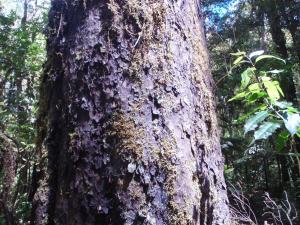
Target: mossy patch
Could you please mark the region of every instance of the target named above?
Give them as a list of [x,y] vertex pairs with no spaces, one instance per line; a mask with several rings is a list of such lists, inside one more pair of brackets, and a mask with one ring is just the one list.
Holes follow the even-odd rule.
[[107,7],[112,11],[113,17],[111,29],[112,29],[116,32],[121,40],[128,40],[131,51],[131,57],[129,71],[129,77],[139,80],[144,72],[143,70],[148,66],[145,64],[151,64],[152,69],[158,67],[158,58],[162,57],[162,54],[156,56],[156,60],[152,62],[147,62],[142,59],[149,58],[145,56],[149,51],[150,48],[154,48],[161,49],[161,43],[163,39],[162,37],[164,28],[165,12],[163,1],[150,1],[130,0],[126,1],[110,0]]
[[141,133],[141,130],[138,129],[133,120],[121,113],[115,113],[112,117],[109,124],[104,125],[108,127],[105,136],[106,141],[111,145],[111,154],[118,155],[122,159],[127,161],[131,159],[136,161],[141,159],[143,152],[143,146],[139,142],[137,134]]
[[164,183],[164,191],[167,193],[169,201],[168,204],[168,214],[167,219],[171,224],[178,225],[184,225],[189,224],[187,216],[187,213],[185,209],[186,206],[178,204],[175,199],[175,195],[179,192],[176,186],[177,170],[174,160],[175,155],[176,157],[175,147],[176,145],[175,140],[169,139],[163,139],[160,144],[162,148],[159,154],[158,164],[160,169],[164,171],[166,175],[166,179]]

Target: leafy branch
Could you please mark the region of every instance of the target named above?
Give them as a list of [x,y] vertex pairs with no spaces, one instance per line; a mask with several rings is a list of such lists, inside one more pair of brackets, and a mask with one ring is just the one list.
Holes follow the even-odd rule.
[[264,51],[256,51],[248,55],[244,52],[231,53],[235,58],[230,72],[238,68],[244,68],[243,72],[240,74],[241,78],[241,82],[237,92],[233,97],[228,100],[229,102],[234,101],[239,101],[243,102],[245,106],[250,106],[255,109],[240,117],[240,121],[246,120],[244,126],[244,133],[245,135],[250,132],[254,132],[254,138],[251,144],[258,140],[266,139],[268,138],[281,128],[281,132],[278,136],[276,141],[281,143],[276,145],[278,150],[281,151],[288,140],[296,136],[300,137],[300,117],[298,109],[295,108],[292,103],[285,101],[283,92],[277,79],[278,74],[285,72],[283,68],[279,69],[275,69],[268,65],[271,62],[275,62],[277,67],[282,67],[286,65],[285,60],[272,55],[268,55],[264,54]]

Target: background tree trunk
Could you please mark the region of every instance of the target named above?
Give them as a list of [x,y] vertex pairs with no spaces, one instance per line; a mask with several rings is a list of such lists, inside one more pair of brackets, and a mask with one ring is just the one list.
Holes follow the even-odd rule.
[[223,162],[221,154],[214,99],[212,94],[213,84],[208,65],[209,65],[204,35],[196,1],[191,0],[187,1],[137,0],[69,1],[53,0],[49,17],[48,38],[48,60],[41,88],[38,146],[40,161],[34,180],[38,180],[33,202],[33,224],[106,224],[154,224],[186,225],[191,224],[230,224],[228,203],[223,175]]
[[275,45],[275,49],[282,58],[287,59],[288,57],[288,52],[286,46],[286,41],[284,33],[282,29],[281,21],[280,19],[280,15],[278,11],[278,6],[276,1],[268,0],[266,0],[262,3],[264,3],[264,7],[266,12],[267,18],[269,22],[271,36],[273,41]]

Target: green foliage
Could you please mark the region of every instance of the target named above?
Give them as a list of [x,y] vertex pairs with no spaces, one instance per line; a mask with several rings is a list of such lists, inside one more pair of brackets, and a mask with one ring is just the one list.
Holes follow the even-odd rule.
[[269,136],[273,134],[273,132],[279,128],[280,128],[281,125],[279,123],[269,122],[265,122],[260,125],[260,126],[255,132],[254,134],[255,140],[267,139]]
[[285,131],[280,132],[277,137],[275,145],[276,149],[278,152],[282,152],[286,146],[286,144],[290,136],[290,133],[289,132],[285,130]]
[[[46,22],[47,2],[41,1],[25,1],[28,7],[27,12],[15,6],[16,10],[10,11],[0,6],[0,134],[4,134],[15,142],[18,148],[18,152],[16,160],[16,170],[15,185],[11,192],[15,196],[12,203],[14,218],[16,224],[28,224],[28,219],[30,211],[29,193],[31,182],[32,170],[34,163],[35,151],[35,129],[34,129],[37,107],[39,81],[45,59],[45,39],[43,32]],[[4,218],[0,208],[0,224],[4,224]],[[0,187],[4,182],[0,175]],[[0,165],[0,174],[5,169]],[[0,161],[3,153],[0,150]],[[20,12],[24,13],[21,16]]]
[[[249,117],[244,126],[244,133],[246,134],[251,131],[254,131],[254,141],[250,142],[253,144],[255,140],[266,139],[274,133],[280,128],[284,129],[284,127],[289,131],[291,136],[299,135],[298,130],[300,126],[300,118],[298,110],[292,106],[292,103],[280,100],[285,96],[276,77],[282,70],[271,68],[267,66],[257,65],[263,62],[267,63],[271,60],[274,60],[279,63],[276,66],[280,67],[285,64],[285,61],[272,55],[264,55],[262,51],[256,51],[247,56],[244,52],[232,53],[233,56],[237,57],[233,63],[233,69],[247,66],[241,74],[241,84],[236,95],[232,97],[229,101],[240,100],[247,106],[257,106],[259,103],[259,108],[251,112],[246,114],[245,118]],[[282,146],[282,137],[277,137],[281,140],[279,146]]]
[[[299,170],[300,166],[299,153],[299,139],[296,134],[292,135],[298,125],[291,120],[294,127],[290,132],[285,126],[288,115],[297,115],[297,111],[300,101],[300,72],[299,61],[300,57],[299,38],[300,32],[295,32],[293,38],[289,28],[300,30],[299,16],[300,3],[296,1],[249,0],[241,1],[235,1],[235,7],[228,7],[226,13],[216,13],[211,16],[211,8],[218,8],[229,1],[215,0],[203,1],[209,5],[206,27],[208,43],[212,65],[212,72],[217,84],[219,122],[222,128],[222,148],[225,158],[226,180],[236,186],[241,185],[247,195],[254,197],[265,191],[271,192],[280,200],[282,190],[288,190],[289,195],[293,196],[293,200],[299,202],[300,198],[299,192],[300,186]],[[276,129],[268,138],[255,141],[254,134],[266,122],[281,124],[281,127]],[[269,115],[262,121],[258,122],[254,129],[250,131],[245,135],[244,128],[245,123],[262,111],[268,111]],[[256,215],[260,216],[263,209],[255,206]],[[241,56],[245,56],[238,64],[233,65],[234,61]],[[271,78],[263,83],[261,77]],[[264,85],[268,85],[269,94]],[[259,202],[252,198],[252,202]],[[264,54],[267,48],[269,53]],[[252,63],[247,62],[249,57]],[[254,73],[250,68],[255,68]],[[248,56],[246,52],[252,52]],[[259,57],[263,55],[269,56]]]
[[256,129],[258,125],[258,123],[262,122],[264,120],[269,116],[269,112],[267,110],[265,111],[261,111],[256,113],[256,115],[251,117],[247,120],[245,124],[244,129],[245,134],[246,134],[250,131],[252,131]]

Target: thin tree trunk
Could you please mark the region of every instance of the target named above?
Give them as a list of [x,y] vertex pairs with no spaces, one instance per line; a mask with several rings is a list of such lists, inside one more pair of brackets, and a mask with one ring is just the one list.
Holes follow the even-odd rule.
[[230,224],[228,203],[223,175],[223,160],[221,154],[214,99],[212,93],[213,83],[208,66],[208,59],[201,19],[198,12],[196,1],[190,1],[115,0],[78,2],[53,0],[49,17],[48,60],[41,88],[38,147],[41,159],[40,174],[44,179],[38,181],[39,186],[33,199],[33,224],[69,224],[76,225],[103,224],[107,225],[138,224],[172,225],[203,224]]
[[269,191],[269,169],[268,160],[267,156],[264,156],[263,161],[264,167],[265,183],[265,188],[268,193]]

